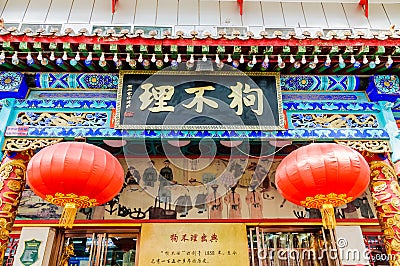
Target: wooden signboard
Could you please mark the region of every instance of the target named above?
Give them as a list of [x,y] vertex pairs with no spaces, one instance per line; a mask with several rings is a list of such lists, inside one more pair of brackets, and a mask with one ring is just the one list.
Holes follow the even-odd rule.
[[143,224],[141,232],[139,262],[138,266],[161,265],[221,265],[238,266],[249,265],[249,261],[246,229],[244,224],[237,224],[215,223],[211,225],[206,223],[191,223],[187,224],[163,223],[153,223],[151,224]]

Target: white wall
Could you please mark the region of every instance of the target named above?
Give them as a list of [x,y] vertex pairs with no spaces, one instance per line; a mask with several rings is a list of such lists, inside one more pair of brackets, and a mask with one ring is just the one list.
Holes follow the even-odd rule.
[[93,24],[144,25],[173,26],[178,25],[192,30],[198,25],[225,26],[263,27],[312,27],[335,28],[345,27],[358,28],[389,29],[391,24],[399,24],[400,1],[381,1],[369,0],[369,18],[365,17],[363,8],[355,0],[344,0],[340,2],[330,0],[321,2],[309,0],[301,1],[268,1],[244,0],[243,16],[239,16],[239,7],[235,0],[117,0],[116,12],[111,14],[111,0],[0,0],[0,14],[6,23],[45,23]]
[[55,236],[55,230],[49,227],[38,228],[28,227],[24,227],[21,233],[18,247],[15,255],[15,259],[12,266],[21,266],[20,258],[24,251],[25,242],[34,239],[42,242],[39,247],[38,257],[38,261],[31,265],[34,266],[49,266],[51,252]]

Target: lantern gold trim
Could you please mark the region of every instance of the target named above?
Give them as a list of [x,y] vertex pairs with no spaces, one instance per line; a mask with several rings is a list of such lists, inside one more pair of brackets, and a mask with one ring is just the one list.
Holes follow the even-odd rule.
[[46,200],[53,204],[60,206],[64,206],[63,212],[60,218],[59,222],[60,226],[70,230],[73,226],[76,216],[78,208],[87,208],[96,206],[98,204],[96,199],[91,199],[87,196],[79,196],[73,193],[66,194],[60,193],[56,193],[54,196],[50,195],[46,195]]
[[334,208],[332,204],[323,204],[320,210],[322,218],[323,226],[324,228],[328,229],[332,229],[336,227],[336,221],[335,217]]
[[336,227],[336,222],[334,208],[335,207],[345,204],[352,201],[354,197],[349,197],[345,194],[330,193],[329,195],[319,194],[313,197],[308,197],[300,203],[305,207],[310,208],[315,208],[320,210],[322,218],[323,226],[326,229],[332,229]]
[[71,203],[75,204],[77,208],[88,208],[93,207],[98,205],[97,200],[95,199],[91,199],[87,196],[79,196],[73,193],[65,194],[57,192],[54,196],[52,195],[46,195],[46,200],[53,204],[60,206],[66,206],[66,204]]
[[354,197],[348,197],[346,193],[342,194],[331,193],[326,195],[324,194],[318,194],[313,197],[308,197],[303,201],[301,201],[301,205],[308,208],[314,208],[319,209],[321,208],[323,204],[331,204],[335,207],[345,204],[352,201]]
[[64,208],[61,216],[59,222],[60,226],[61,226],[67,229],[71,229],[73,226],[76,216],[78,208],[77,208],[76,204],[72,203],[67,203]]

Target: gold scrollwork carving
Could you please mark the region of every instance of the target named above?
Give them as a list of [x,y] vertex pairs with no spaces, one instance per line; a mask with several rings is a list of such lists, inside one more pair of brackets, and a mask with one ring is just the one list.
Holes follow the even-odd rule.
[[[3,193],[3,198],[7,199],[11,202],[8,202],[7,204],[11,204],[13,206],[18,206],[18,204],[21,198],[22,193],[18,192],[8,191]],[[17,196],[15,197],[9,196],[11,195]],[[4,204],[6,204],[7,203],[5,201]]]
[[389,259],[390,265],[398,265],[400,253],[400,188],[397,181],[397,177],[393,168],[390,164],[384,161],[370,161],[371,175],[371,192],[377,211],[377,215],[385,237],[385,247],[387,252],[390,256]]
[[372,128],[378,128],[377,117],[373,114],[317,114],[307,113],[305,114],[292,114],[291,117],[292,123],[298,127],[310,127],[333,128],[361,128],[365,127]]
[[387,228],[392,227],[395,223],[395,222],[394,218],[390,217],[392,218],[388,218],[386,222],[384,223],[384,227]]
[[391,181],[390,186],[391,189],[395,195],[399,198],[400,198],[400,187],[397,181],[396,180],[392,180],[394,181]]
[[68,264],[69,259],[71,256],[75,256],[74,249],[74,248],[73,244],[69,244],[69,245],[65,247],[59,264],[57,265],[60,266],[67,266]]
[[14,171],[15,175],[16,175],[14,179],[21,180],[25,180],[25,176],[24,176],[26,169],[25,161],[21,159],[16,159],[18,160],[7,161],[9,162],[3,163],[0,167],[0,177],[4,180],[9,179],[12,172]]
[[323,204],[332,204],[334,207],[342,205],[347,203],[353,200],[353,197],[349,197],[345,194],[339,194],[331,193],[327,195],[319,194],[313,197],[307,197],[306,200],[302,201],[301,202],[302,205],[308,208],[315,208],[320,209]]
[[7,221],[5,218],[0,218],[0,227],[3,227],[10,231],[11,231],[12,227],[12,223]]
[[391,241],[392,250],[396,251],[400,251],[400,243],[398,239],[394,238],[392,242]]
[[390,239],[394,238],[394,232],[393,228],[389,227],[391,228],[386,228],[383,233],[384,233],[384,235],[386,239]]
[[98,205],[98,203],[96,199],[90,199],[89,197],[85,196],[79,196],[75,194],[71,193],[67,194],[60,193],[56,193],[53,197],[53,195],[46,195],[46,200],[51,203],[60,206],[64,206],[69,203],[72,203],[76,205],[76,207],[81,208],[88,208],[93,207]]
[[384,212],[385,216],[389,214],[390,214],[390,217],[392,213],[393,214],[396,212],[393,212],[390,204],[384,204],[382,205],[382,209]]
[[[370,164],[370,168],[375,174],[377,170],[378,172],[378,175],[374,175],[373,178],[379,177],[380,174],[379,173],[380,171],[384,176],[386,181],[387,180],[397,180],[395,170],[386,163],[382,161],[372,161]],[[383,180],[382,177],[381,180]]]
[[399,209],[400,203],[400,199],[398,198],[391,198],[391,201],[390,202],[392,207],[396,209],[397,212]]
[[3,190],[0,196],[0,264],[2,262],[4,251],[7,246],[8,239],[17,213],[17,207],[21,198],[23,188],[24,188],[26,179],[25,178],[26,168],[27,162],[33,154],[32,150],[24,150],[19,153],[19,157],[13,159],[5,157],[4,162],[0,167],[0,190]]
[[5,203],[3,208],[1,209],[6,212],[10,212],[12,208],[12,205],[7,203],[6,205]]
[[[387,185],[386,182],[382,181],[376,181],[371,183],[373,190],[373,192],[378,193],[379,193],[386,190],[387,189]],[[377,172],[375,171],[374,171],[375,173]]]
[[0,179],[1,177],[4,181],[4,179],[8,179],[13,169],[13,166],[9,164],[4,164],[0,166]]
[[360,152],[362,152],[366,151],[372,153],[384,153],[391,152],[391,150],[389,142],[385,140],[335,140],[336,143],[339,144],[347,146],[351,148]]
[[13,138],[9,139],[6,139],[3,148],[3,150],[13,151],[18,152],[18,151],[35,150],[39,148],[43,148],[60,142],[64,139],[60,138],[39,138],[35,139],[25,138]]
[[40,112],[20,112],[17,116],[16,124],[19,126],[56,126],[60,127],[81,126],[102,126],[106,122],[108,117],[107,113],[103,112]]
[[10,180],[7,184],[7,186],[10,190],[15,191],[20,191],[21,189],[21,182],[16,180]]
[[8,240],[10,232],[5,228],[1,227],[0,230],[0,239],[3,240]]

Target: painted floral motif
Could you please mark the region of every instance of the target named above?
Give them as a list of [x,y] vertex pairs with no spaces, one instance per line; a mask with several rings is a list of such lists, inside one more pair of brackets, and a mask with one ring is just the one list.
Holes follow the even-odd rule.
[[36,86],[39,88],[60,88],[64,89],[68,88],[87,89],[117,89],[118,85],[118,74],[112,73],[108,74],[92,73],[87,74],[65,73],[38,73],[35,78],[36,82]]
[[359,85],[359,78],[355,76],[281,76],[281,87],[282,91],[354,91],[358,89]]
[[0,72],[0,91],[11,92],[18,92],[20,85],[23,79],[23,74],[16,72]]
[[320,83],[320,79],[318,77],[308,76],[294,76],[290,77],[282,77],[281,80],[281,86],[282,90],[287,91],[303,91],[314,90],[318,87],[318,83]]
[[56,98],[54,99],[67,98],[75,98],[80,99],[84,98],[99,99],[116,99],[117,95],[116,93],[100,93],[102,92],[96,93],[88,93],[84,92],[80,93],[79,92],[75,93],[69,93],[71,92],[64,93],[56,92],[52,93],[42,92],[38,94],[38,98],[45,99]]
[[116,89],[118,86],[118,75],[112,74],[81,74],[77,76],[77,80],[78,84],[85,88],[98,89],[98,88],[105,89]]
[[57,100],[49,99],[50,100],[33,99],[31,100],[17,100],[15,106],[17,108],[31,108],[33,109],[38,107],[43,108],[55,108],[57,109],[66,108],[93,109],[112,109],[116,108],[116,102],[109,100],[60,100],[62,99]]
[[378,76],[374,76],[374,83],[378,93],[383,94],[398,94],[400,93],[399,88],[399,80],[398,76],[394,75],[376,75]]

